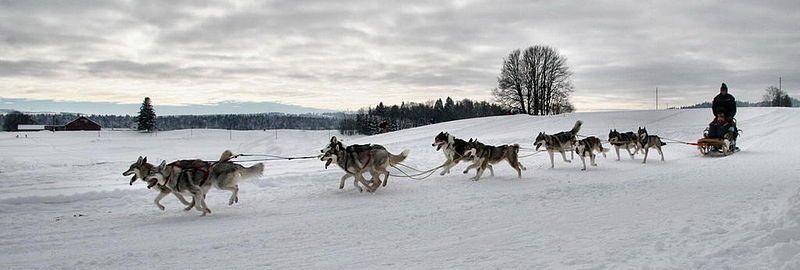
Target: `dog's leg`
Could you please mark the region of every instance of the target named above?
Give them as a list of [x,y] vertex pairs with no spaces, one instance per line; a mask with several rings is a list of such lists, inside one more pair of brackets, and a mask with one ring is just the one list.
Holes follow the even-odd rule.
[[620,146],[618,145],[614,145],[616,153],[618,158],[617,157],[617,161],[620,161]]
[[362,174],[360,174],[356,176],[356,177],[361,184],[366,188],[367,192],[371,192],[370,193],[375,191],[370,183],[364,178]]
[[231,191],[232,193],[230,198],[229,199],[229,205],[231,205],[235,203],[238,203],[238,192],[239,190],[238,185],[236,185],[232,186],[220,187],[220,189],[225,190]]
[[649,147],[644,147],[644,155],[643,162],[641,163],[645,164],[646,162],[647,157],[649,152]]
[[357,190],[359,190],[359,192],[363,192],[363,188],[357,184],[361,181],[360,180],[358,175],[353,175],[354,179],[354,185]]
[[578,156],[582,159],[581,160],[583,165],[582,171],[585,171],[586,170],[585,157],[585,156],[581,154],[581,155]]
[[494,177],[493,166],[491,164],[487,164],[486,168],[487,167],[489,169],[490,173],[491,176]]
[[[656,147],[656,148],[659,153],[661,157],[661,161],[665,161],[664,158],[664,156],[660,145]],[[659,142],[658,142],[659,144],[661,143]]]
[[439,174],[442,176],[446,174],[450,173],[450,168],[452,168],[455,164],[453,161],[449,160],[447,160],[443,165],[443,169],[441,173]]
[[633,152],[632,153],[630,147],[627,143],[625,146],[626,147],[626,151],[627,151],[629,155],[632,160],[634,159],[635,151]]
[[341,179],[339,189],[343,189],[345,184],[346,179],[350,177],[352,175],[348,174],[345,174]]
[[378,172],[374,171],[371,170],[370,173],[372,177],[373,178],[369,181],[372,183],[371,188],[373,191],[378,189],[382,184],[382,182],[380,179],[380,175]]
[[596,159],[597,155],[593,153],[590,153],[591,162],[591,166],[597,166],[596,161]]
[[174,196],[177,197],[180,202],[186,206],[190,205],[190,201],[189,203],[181,194],[177,193],[173,193]]
[[507,159],[506,159],[511,167],[517,171],[518,173],[518,178],[522,179],[521,178],[521,170],[519,162],[513,161],[515,160]]
[[551,164],[551,168],[554,168],[554,152],[550,151],[548,151],[549,156],[550,158]]
[[384,174],[385,176],[383,183],[383,187],[385,187],[387,185],[389,176],[390,176],[390,174],[387,170]]
[[192,197],[192,201],[187,205],[188,206],[184,208],[184,211],[189,211],[193,208],[194,208],[196,204],[196,201],[193,195]]
[[159,209],[163,211],[165,210],[165,208],[164,206],[160,204],[160,200],[162,199],[170,193],[162,191],[157,195],[157,196],[154,201],[154,202]]
[[[564,150],[561,150],[560,152],[564,161],[564,162],[569,163],[571,163],[571,160],[567,160],[566,157]],[[573,160],[574,158],[574,151],[571,151],[572,155]]]
[[470,165],[463,171],[463,174],[467,174],[469,170],[470,170],[479,166],[479,164],[478,163],[474,163]]

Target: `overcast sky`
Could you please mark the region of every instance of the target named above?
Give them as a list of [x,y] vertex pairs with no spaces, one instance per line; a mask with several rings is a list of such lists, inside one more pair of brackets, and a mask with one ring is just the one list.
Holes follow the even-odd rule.
[[663,104],[686,105],[710,100],[724,81],[739,100],[758,100],[766,87],[778,84],[778,76],[783,77],[783,89],[800,96],[800,1],[462,1],[211,1],[50,1],[0,1],[0,98],[139,103],[143,96],[150,96],[157,105],[210,104],[226,101],[273,102],[336,110],[356,109],[379,102],[422,101],[446,96],[490,100],[503,57],[514,49],[540,44],[553,46],[568,58],[576,90],[571,100],[580,111],[616,109],[647,109],[653,106],[653,90],[659,87]]

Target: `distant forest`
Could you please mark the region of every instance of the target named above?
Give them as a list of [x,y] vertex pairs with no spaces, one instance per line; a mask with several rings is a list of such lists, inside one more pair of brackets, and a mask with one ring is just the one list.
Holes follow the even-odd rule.
[[389,131],[393,131],[442,122],[461,119],[480,117],[512,114],[512,112],[500,105],[483,101],[478,102],[467,99],[455,101],[448,96],[444,101],[440,98],[435,101],[429,101],[424,103],[404,102],[399,105],[385,105],[381,102],[374,107],[363,108],[354,114],[347,114],[339,123],[338,129],[340,133],[348,135],[357,134],[371,135]]
[[[157,129],[162,131],[171,130],[196,128],[246,130],[273,129],[288,129],[321,130],[336,129],[339,120],[343,118],[343,113],[309,114],[302,114],[298,115],[278,113],[267,113],[261,114],[193,115],[158,116],[156,122]],[[88,118],[98,123],[104,128],[113,128],[136,129],[135,116],[97,115],[87,115]],[[63,125],[77,118],[79,114],[28,114],[29,118],[24,124],[53,125]],[[0,114],[0,123],[4,123],[6,115]]]

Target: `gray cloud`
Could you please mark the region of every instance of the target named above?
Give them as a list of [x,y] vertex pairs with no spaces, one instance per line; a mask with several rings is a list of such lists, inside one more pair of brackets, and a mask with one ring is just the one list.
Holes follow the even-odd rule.
[[[537,44],[552,45],[565,54],[574,73],[576,107],[583,109],[648,108],[654,87],[664,89],[664,98],[677,105],[696,103],[711,97],[721,81],[727,82],[740,99],[755,100],[768,85],[774,84],[781,75],[786,89],[797,89],[800,73],[797,64],[800,59],[800,5],[795,1],[748,2],[743,1],[675,3],[668,1],[461,1],[269,1],[237,2],[197,1],[0,1],[0,76],[8,83],[0,86],[6,97],[43,98],[32,89],[73,92],[78,88],[88,88],[99,96],[129,98],[132,86],[176,92],[200,91],[210,98],[225,96],[250,101],[278,101],[336,109],[352,109],[382,101],[389,103],[446,96],[489,99],[489,90],[495,86],[502,58],[511,50]],[[52,78],[57,77],[71,83],[60,84]],[[209,102],[196,98],[182,102]]]

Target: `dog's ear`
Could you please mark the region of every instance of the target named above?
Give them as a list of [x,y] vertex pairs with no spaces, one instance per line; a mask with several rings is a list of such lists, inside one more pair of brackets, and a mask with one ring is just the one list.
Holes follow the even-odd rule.
[[165,167],[166,167],[166,160],[164,160],[164,162],[163,160],[161,164],[160,162],[159,168],[162,169]]
[[147,157],[145,156],[142,161],[142,164],[147,163]]
[[331,143],[337,143],[338,141],[336,137],[334,135],[331,139]]
[[136,162],[137,165],[141,165],[143,160],[143,157],[141,156],[139,156]]

